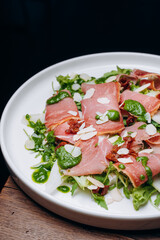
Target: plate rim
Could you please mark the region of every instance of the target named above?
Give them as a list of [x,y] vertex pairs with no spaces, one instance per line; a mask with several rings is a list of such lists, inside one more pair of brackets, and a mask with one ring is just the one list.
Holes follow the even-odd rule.
[[54,199],[54,196],[52,196],[47,193],[42,191],[36,186],[32,184],[28,181],[24,181],[28,178],[25,178],[20,170],[18,170],[12,161],[7,151],[4,139],[4,135],[3,128],[5,122],[5,118],[7,114],[9,108],[14,100],[21,91],[23,89],[38,77],[50,70],[58,67],[64,64],[73,62],[73,61],[77,60],[86,59],[92,57],[102,56],[107,55],[105,56],[114,55],[122,55],[122,56],[126,55],[135,56],[133,55],[156,58],[160,60],[160,56],[155,54],[136,52],[129,52],[125,51],[127,52],[108,52],[89,54],[76,57],[65,60],[52,65],[42,70],[34,75],[23,83],[12,95],[8,101],[2,113],[1,119],[0,122],[0,142],[1,148],[5,161],[10,172],[14,175],[28,188],[32,190],[35,194],[39,196],[45,200],[49,201],[58,206],[61,207],[67,208],[68,210],[82,214],[100,218],[110,219],[121,220],[143,220],[160,219],[160,214],[159,216],[154,214],[146,215],[145,217],[143,216],[123,216],[108,213],[108,214],[101,212],[94,212],[91,210],[84,210],[77,206],[70,206],[70,204],[66,202],[58,202],[58,200]]

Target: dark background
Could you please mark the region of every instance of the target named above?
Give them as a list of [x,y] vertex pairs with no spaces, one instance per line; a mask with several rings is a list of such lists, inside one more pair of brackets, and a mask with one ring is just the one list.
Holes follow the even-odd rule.
[[[53,64],[66,59],[82,55],[101,52],[120,51],[127,51],[151,53],[160,55],[160,21],[159,0],[121,0],[117,1],[113,0],[109,1],[79,0],[0,0],[0,38],[1,42],[0,46],[1,50],[1,98],[0,111],[2,112],[7,102],[11,96],[20,85],[33,75],[43,69]],[[0,186],[2,186],[8,174],[2,155],[0,157]]]

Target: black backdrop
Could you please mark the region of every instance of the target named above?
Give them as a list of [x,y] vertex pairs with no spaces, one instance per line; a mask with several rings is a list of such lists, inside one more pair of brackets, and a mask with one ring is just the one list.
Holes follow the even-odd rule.
[[[117,1],[113,0],[108,0],[104,1],[100,0],[45,0],[0,0],[0,21],[1,31],[0,38],[1,42],[0,46],[1,50],[1,103],[0,105],[1,113],[8,100],[17,88],[26,80],[39,71],[55,63],[69,58],[92,53],[115,51],[125,51],[142,52],[160,54],[160,39],[159,35],[160,27],[159,0],[121,0]],[[2,161],[3,158],[1,156],[0,167],[5,174],[7,172]]]

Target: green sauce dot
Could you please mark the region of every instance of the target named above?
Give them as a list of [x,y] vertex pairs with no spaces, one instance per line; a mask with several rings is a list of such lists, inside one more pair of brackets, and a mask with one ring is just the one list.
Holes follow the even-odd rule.
[[125,169],[125,165],[124,164],[120,164],[118,165],[119,169]]
[[145,178],[145,176],[144,175],[140,175],[140,180],[144,180]]
[[67,186],[63,185],[58,187],[57,186],[57,190],[61,191],[63,193],[68,193],[70,190],[71,189]]

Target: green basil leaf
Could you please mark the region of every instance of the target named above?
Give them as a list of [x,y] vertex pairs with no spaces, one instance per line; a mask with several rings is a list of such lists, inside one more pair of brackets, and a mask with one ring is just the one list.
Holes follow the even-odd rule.
[[125,110],[136,116],[145,116],[143,115],[147,112],[146,111],[143,105],[137,101],[129,99],[127,100],[125,100],[124,105],[124,110]]

